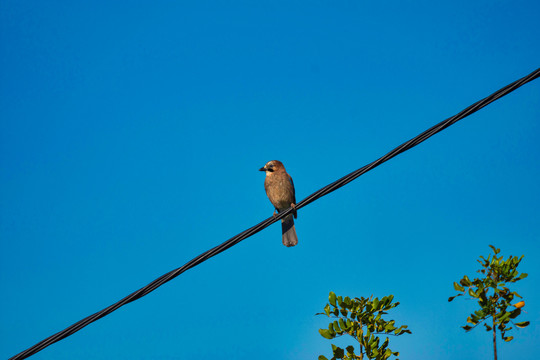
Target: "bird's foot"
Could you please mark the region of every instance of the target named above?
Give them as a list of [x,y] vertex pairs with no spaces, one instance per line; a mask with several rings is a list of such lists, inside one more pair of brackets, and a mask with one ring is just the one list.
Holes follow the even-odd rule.
[[297,218],[296,204],[292,203],[291,202],[291,207],[293,210],[294,219],[295,218]]

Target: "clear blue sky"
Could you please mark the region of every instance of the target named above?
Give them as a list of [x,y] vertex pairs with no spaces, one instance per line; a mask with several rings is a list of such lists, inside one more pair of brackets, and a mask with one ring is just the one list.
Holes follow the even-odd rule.
[[[374,160],[411,137],[540,66],[539,1],[262,1],[163,1],[139,1],[117,4],[106,1],[2,1],[0,10],[0,358],[10,357],[48,336],[109,305],[272,214],[273,209],[263,190],[264,173],[256,171],[269,160],[280,159],[294,179],[298,201],[330,182]],[[34,355],[35,359],[316,359],[319,354],[330,355],[330,342],[317,334],[327,318],[313,316],[325,306],[329,290],[345,296],[393,295],[402,304],[389,316],[409,326],[413,334],[391,339],[391,348],[401,351],[401,359],[490,359],[491,336],[481,328],[466,334],[460,327],[476,304],[472,301],[446,302],[454,292],[452,283],[466,274],[475,275],[477,256],[489,254],[488,243],[501,248],[504,255],[526,255],[520,268],[531,275],[514,288],[524,296],[530,328],[514,332],[516,340],[499,346],[500,359],[536,359],[540,335],[539,245],[540,235],[540,82],[536,80],[328,196],[299,211],[296,227],[300,245],[284,248],[278,223],[184,274],[154,292]]]

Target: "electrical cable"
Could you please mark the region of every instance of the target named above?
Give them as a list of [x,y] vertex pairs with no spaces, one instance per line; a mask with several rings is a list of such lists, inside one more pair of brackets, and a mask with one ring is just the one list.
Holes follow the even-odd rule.
[[[257,233],[292,212],[290,208],[267,219],[194,258],[182,266],[163,275],[145,286],[106,308],[87,317],[59,332],[41,341],[24,351],[10,358],[9,360],[17,360],[24,359],[73,334],[93,322],[111,313],[119,308],[148,294],[167,282],[189,269],[228,249],[243,240]],[[487,97],[477,102],[455,115],[439,123],[399,146],[380,158],[345,176],[315,192],[295,205],[297,210],[338,189],[385,162],[419,144],[425,140],[484,107],[540,76],[540,68],[528,75],[506,86]]]

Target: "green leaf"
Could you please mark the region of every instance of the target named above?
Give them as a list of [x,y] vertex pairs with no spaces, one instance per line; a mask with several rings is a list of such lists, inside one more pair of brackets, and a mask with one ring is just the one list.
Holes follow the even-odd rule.
[[343,358],[345,354],[343,349],[339,347],[335,347],[337,348],[333,349],[334,356],[337,358]]
[[469,291],[468,292],[471,297],[478,298],[478,295],[471,289],[473,288],[469,288]]
[[330,331],[331,330],[325,329],[319,329],[319,333],[322,334],[320,335],[327,339],[331,339],[335,338],[335,334],[334,336]]
[[407,333],[412,334],[410,330],[407,330],[408,325],[404,325],[394,331],[395,335],[401,335],[405,333]]
[[330,292],[329,296],[329,300],[330,304],[334,306],[335,308],[336,304],[336,294],[334,292]]
[[354,354],[354,347],[352,346],[347,346],[346,349],[349,355],[350,353],[351,355]]
[[511,313],[510,312],[501,313],[503,314],[503,315],[499,317],[499,322],[502,323],[507,321],[510,317]]
[[[476,295],[477,300],[478,298],[482,298],[482,294],[484,293],[484,289],[485,288],[481,287],[473,293],[477,294]],[[484,296],[484,300],[486,298],[485,294]]]
[[510,318],[513,319],[520,315],[521,313],[521,308],[518,308],[514,310],[511,313]]
[[334,337],[336,336],[336,333],[333,327],[333,323],[329,323],[328,328],[329,333]]
[[327,303],[325,307],[324,306],[324,311],[327,316],[331,315],[330,314],[330,307]]
[[328,360],[325,356],[321,355],[318,357],[318,360]]
[[466,326],[462,326],[462,328],[466,331],[468,331],[472,329],[472,327],[467,325]]
[[480,319],[484,317],[484,313],[483,309],[479,309],[481,310],[476,310],[474,313],[476,319]]
[[454,282],[453,285],[454,285],[454,289],[457,291],[464,291],[464,287],[459,285],[457,282]]
[[523,273],[516,279],[519,280],[526,278],[528,275],[527,273]]
[[489,245],[489,247],[493,250],[495,254],[498,254],[500,251],[501,250],[496,248],[492,245]]
[[333,324],[333,328],[336,333],[340,335],[342,334],[342,330],[340,329],[338,321],[334,321]]
[[529,325],[531,323],[528,321],[522,321],[524,322],[516,323],[515,322],[515,326],[521,328],[523,328]]
[[507,342],[511,341],[513,338],[513,336],[508,337],[504,338],[504,341]]

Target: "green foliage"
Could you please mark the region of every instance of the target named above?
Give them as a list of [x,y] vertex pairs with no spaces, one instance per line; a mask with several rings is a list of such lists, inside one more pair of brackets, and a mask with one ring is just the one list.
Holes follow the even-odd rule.
[[508,283],[514,283],[527,277],[526,273],[519,274],[517,268],[524,256],[518,257],[511,256],[504,261],[503,256],[497,256],[500,252],[500,250],[489,244],[494,253],[489,255],[486,260],[482,255],[478,261],[482,267],[478,272],[483,276],[472,281],[465,275],[458,283],[454,281],[453,285],[458,294],[449,298],[449,302],[455,298],[467,294],[477,301],[480,309],[473,312],[467,319],[468,324],[462,327],[464,330],[469,331],[486,320],[492,318],[491,324],[483,323],[487,331],[493,331],[494,335],[498,329],[504,341],[510,341],[514,338],[505,334],[513,328],[509,324],[511,323],[517,327],[522,328],[529,325],[528,321],[514,323],[513,321],[521,312],[521,306],[515,306],[511,304],[515,297],[522,297],[516,292],[512,292],[507,286]]
[[[329,293],[329,301],[324,308],[324,312],[316,315],[325,315],[335,320],[330,322],[327,329],[319,329],[319,333],[326,339],[332,339],[344,335],[348,335],[354,338],[359,344],[359,355],[355,354],[353,345],[343,349],[332,344],[333,356],[330,360],[343,359],[350,360],[363,359],[364,354],[368,359],[385,360],[393,355],[399,356],[399,352],[394,352],[388,348],[389,340],[388,336],[382,343],[378,335],[392,335],[397,336],[412,332],[407,329],[407,325],[396,327],[394,320],[387,321],[382,318],[391,309],[399,305],[399,302],[393,303],[393,295],[387,296],[381,299],[370,297],[353,298],[338,296],[333,292]],[[318,360],[328,360],[325,356],[320,355]]]

